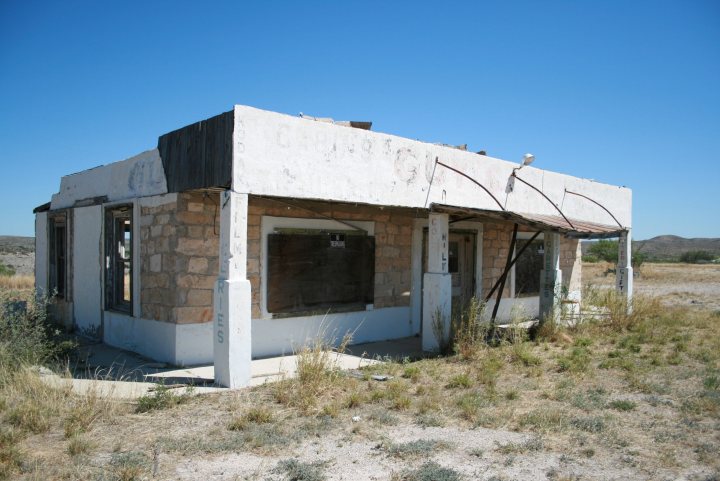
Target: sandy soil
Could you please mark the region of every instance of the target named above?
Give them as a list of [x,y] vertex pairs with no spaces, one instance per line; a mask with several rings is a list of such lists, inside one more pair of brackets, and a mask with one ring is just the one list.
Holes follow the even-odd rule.
[[0,263],[12,267],[18,275],[34,275],[34,253],[24,254],[18,254],[0,253]]
[[[720,264],[712,264],[696,265],[676,263],[654,263],[643,265],[634,278],[634,292],[662,298],[665,303],[675,305],[690,305],[713,310],[720,310]],[[604,263],[584,263],[583,268],[583,283],[590,286],[607,287],[614,286],[615,280],[614,273],[605,274],[611,266]]]

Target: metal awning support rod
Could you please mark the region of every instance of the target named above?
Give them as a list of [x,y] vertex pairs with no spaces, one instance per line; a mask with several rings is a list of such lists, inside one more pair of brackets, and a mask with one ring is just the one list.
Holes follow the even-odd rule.
[[503,279],[505,279],[513,265],[515,264],[520,257],[533,241],[540,235],[541,231],[538,231],[526,242],[517,254],[512,260],[510,264],[498,279],[490,291],[485,298],[485,302],[489,301],[493,294],[500,284]]
[[444,167],[455,172],[471,181],[475,184],[481,188],[495,201],[502,211],[506,210],[502,204],[499,201],[486,187],[481,184],[476,180],[463,172],[455,168],[441,162],[436,158],[436,164]]
[[564,219],[571,227],[571,228],[575,229],[574,225],[568,219],[557,205],[539,189],[531,184],[525,181],[517,176],[515,171],[510,175],[533,189],[537,192],[551,204],[560,214]]
[[570,191],[566,189],[565,188],[565,192],[574,195],[584,198],[592,202],[600,207],[609,214],[618,225],[620,228],[624,228],[616,218],[608,209],[598,202],[591,198],[582,194]]
[[[508,275],[501,276],[501,280],[497,296],[496,302],[493,308],[491,319],[491,324],[494,328],[495,324],[495,321],[505,285],[505,281]],[[512,264],[513,252],[515,248],[515,244],[517,239],[518,224],[516,222],[514,225],[512,237],[506,262],[506,265],[504,273],[508,272]]]

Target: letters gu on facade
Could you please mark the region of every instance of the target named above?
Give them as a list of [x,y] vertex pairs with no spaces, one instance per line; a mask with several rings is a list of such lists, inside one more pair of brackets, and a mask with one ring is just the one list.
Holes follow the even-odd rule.
[[[320,333],[354,332],[354,343],[420,335],[424,350],[438,349],[432,318],[443,319],[447,327],[452,308],[475,296],[483,299],[497,286],[511,259],[518,258],[507,271],[497,317],[505,320],[519,310],[530,316],[556,315],[558,303],[578,301],[581,287],[579,238],[621,236],[619,289],[628,296],[632,293],[629,247],[631,190],[530,167],[515,170],[518,164],[454,148],[369,131],[369,123],[324,121],[235,106],[233,110],[158,137],[158,147],[125,160],[63,177],[58,194],[36,211],[36,282],[39,289],[56,293],[55,315],[70,328],[170,364],[189,365],[214,362],[216,381],[227,386],[244,386],[250,379],[250,359],[289,353]],[[497,298],[493,295],[486,312],[492,311]]]

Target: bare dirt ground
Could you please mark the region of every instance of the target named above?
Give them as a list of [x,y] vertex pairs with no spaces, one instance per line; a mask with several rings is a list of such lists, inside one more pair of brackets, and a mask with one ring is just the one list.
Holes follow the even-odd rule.
[[[3,427],[18,433],[16,467],[8,470],[12,479],[193,480],[388,480],[392,481],[513,480],[720,480],[720,310],[720,266],[645,265],[636,281],[636,292],[661,296],[656,300],[639,297],[633,316],[620,315],[571,329],[549,330],[533,342],[518,335],[495,347],[474,343],[452,357],[390,363],[369,369],[356,377],[314,369],[311,362],[301,378],[247,390],[185,398],[164,390],[138,404],[110,404],[105,400],[79,400],[66,394],[50,410],[45,424],[30,421],[42,417],[42,408],[23,407],[23,398],[4,393],[1,402]],[[605,276],[601,265],[585,265],[584,281],[599,287],[613,285],[613,275]],[[0,438],[0,463],[8,457],[1,452],[11,445],[5,433]],[[383,383],[369,378],[374,372],[392,376]]]
[[[663,303],[670,305],[690,305],[715,310],[720,310],[720,264],[647,263],[643,265],[636,274],[634,281],[634,291],[637,293],[661,298]],[[605,263],[584,263],[583,268],[583,282],[595,286],[614,286],[615,280],[614,274],[605,274],[612,266]]]
[[4,253],[0,252],[0,263],[10,267],[19,275],[34,275],[34,253]]

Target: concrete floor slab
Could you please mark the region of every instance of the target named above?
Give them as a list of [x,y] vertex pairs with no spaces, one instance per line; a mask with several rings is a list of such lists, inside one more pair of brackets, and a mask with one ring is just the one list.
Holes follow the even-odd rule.
[[[214,385],[214,369],[212,365],[179,368],[150,360],[140,355],[100,343],[79,339],[81,345],[79,349],[80,354],[70,368],[73,377],[66,378],[43,371],[42,376],[45,381],[56,387],[66,387],[81,395],[95,394],[122,399],[134,399],[152,392],[160,384],[173,387],[176,394],[186,393],[197,394],[222,391],[226,389]],[[338,369],[353,370],[392,359],[399,360],[405,357],[421,357],[420,337],[412,337],[390,341],[360,344],[350,347],[347,353],[329,352],[329,359]],[[252,377],[250,387],[296,376],[298,355],[289,355],[253,360],[251,366]]]

